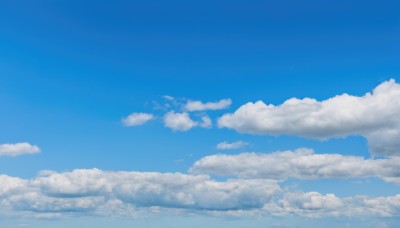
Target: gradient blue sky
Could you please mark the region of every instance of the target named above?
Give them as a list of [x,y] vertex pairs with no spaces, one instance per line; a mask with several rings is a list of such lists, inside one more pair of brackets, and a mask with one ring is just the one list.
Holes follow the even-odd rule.
[[[333,153],[371,158],[366,139],[360,136],[354,136],[324,140],[307,139],[293,135],[276,136],[246,134],[225,128],[219,129],[216,124],[218,117],[234,111],[246,103],[260,100],[277,106],[292,97],[302,98],[307,97],[323,100],[345,93],[362,96],[390,78],[400,82],[400,1],[310,1],[119,1],[14,1],[2,0],[0,7],[0,144],[26,142],[39,146],[42,153],[15,157],[0,157],[0,173],[25,179],[34,178],[42,170],[66,171],[95,168],[112,171],[175,172],[188,173],[188,169],[199,159],[216,153],[237,154],[247,151],[262,153],[310,147],[320,154]],[[162,215],[153,215],[132,219],[103,218],[102,224],[130,227],[135,224],[141,227],[159,227],[163,223],[173,227],[186,227],[194,222],[201,224],[216,224],[220,227],[267,227],[275,223],[284,227],[316,227],[346,224],[352,227],[361,222],[372,227],[393,227],[399,223],[398,214],[390,218],[371,217],[366,223],[364,218],[331,218],[305,219],[296,215],[284,217],[246,217],[224,218],[208,215],[174,216],[167,219]],[[182,132],[175,132],[163,126],[163,116],[167,111],[158,109],[156,104],[166,104],[165,94],[175,98],[213,102],[228,98],[234,103],[227,109],[206,112],[214,123],[212,129],[196,128]],[[374,197],[395,195],[399,193],[399,185],[385,182],[377,178],[358,179],[286,180],[280,186],[308,192],[332,193],[340,197],[363,195]],[[59,218],[50,220],[8,217],[0,220],[0,227],[17,227],[24,224],[28,227],[100,227],[97,217],[80,215],[73,218]],[[121,119],[135,112],[151,113],[158,117],[142,126],[126,127],[121,124]],[[250,144],[245,148],[222,151],[215,148],[222,141],[234,142],[240,140]],[[213,177],[223,181],[225,177]],[[200,116],[190,115],[195,119]]]

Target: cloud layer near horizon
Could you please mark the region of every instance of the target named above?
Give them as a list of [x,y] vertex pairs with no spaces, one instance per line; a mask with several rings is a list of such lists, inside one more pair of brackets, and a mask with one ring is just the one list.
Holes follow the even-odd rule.
[[44,171],[35,178],[31,179],[23,179],[0,174],[0,211],[5,211],[17,213],[21,215],[43,218],[74,215],[93,216],[114,216],[130,217],[135,216],[136,211],[146,210],[150,213],[156,213],[161,210],[168,211],[179,210],[183,213],[194,214],[214,213],[229,215],[241,214],[260,215],[266,216],[270,215],[281,216],[292,214],[308,217],[333,216],[398,216],[400,211],[400,195],[373,198],[362,196],[340,198],[332,194],[323,195],[317,192],[289,192],[281,189],[275,181],[258,179],[245,180],[241,179],[235,179],[224,181],[216,181],[205,175],[192,175],[177,173],[137,172],[113,172],[94,169],[84,169],[61,173]]
[[346,94],[336,96],[332,98],[322,101],[318,101],[314,99],[308,98],[301,99],[293,98],[287,100],[282,104],[277,106],[270,104],[266,104],[262,101],[254,102],[250,102],[242,106],[233,113],[224,115],[218,119],[218,126],[234,129],[239,132],[246,133],[272,135],[294,135],[311,138],[322,139],[352,135],[361,135],[367,138],[371,152],[376,154],[392,156],[396,156],[400,155],[400,86],[392,79],[377,86],[372,92],[360,97]]

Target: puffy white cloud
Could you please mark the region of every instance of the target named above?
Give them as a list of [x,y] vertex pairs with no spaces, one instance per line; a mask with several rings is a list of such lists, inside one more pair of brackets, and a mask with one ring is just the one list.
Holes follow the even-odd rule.
[[26,180],[0,174],[0,210],[5,208],[17,211],[25,211],[33,213],[60,214],[82,213],[88,215],[118,215],[125,211],[130,211],[129,215],[134,214],[135,208],[148,208],[155,207],[194,210],[215,210],[219,211],[249,209],[260,209],[275,196],[280,193],[280,188],[275,181],[265,180],[230,180],[222,182],[215,181],[204,175],[190,175],[178,173],[132,172],[109,172],[96,169],[86,169],[62,173],[48,172],[43,172],[37,178]]
[[214,102],[208,102],[204,103],[200,101],[189,101],[185,104],[184,109],[185,110],[190,112],[195,111],[215,110],[225,109],[229,107],[232,104],[232,100],[230,99],[221,99],[220,101]]
[[236,215],[249,214],[266,216],[294,214],[309,217],[332,216],[398,216],[400,211],[400,195],[372,198],[365,196],[360,196],[340,198],[332,194],[323,195],[317,192],[297,192],[284,191],[277,185],[276,181],[256,179],[247,180],[239,179],[233,179],[225,181],[215,181],[204,175],[191,175],[175,173],[104,171],[96,169],[85,169],[62,173],[50,172],[41,173],[38,177],[31,179],[23,179],[4,175],[0,175],[0,212],[6,211],[17,213],[22,213],[26,216],[45,218],[74,215],[89,216],[136,216],[136,212],[145,210],[149,213],[165,212],[178,210],[182,213],[202,213]]
[[375,88],[372,92],[360,97],[346,94],[340,95],[323,101],[319,101],[309,98],[300,99],[292,98],[277,106],[259,101],[254,103],[250,102],[242,106],[233,113],[224,115],[218,119],[218,123],[219,127],[225,127],[234,129],[240,132],[257,134],[276,135],[286,134],[312,138],[323,139],[334,137],[342,137],[350,135],[361,135],[367,138],[370,148],[373,153],[386,155],[400,155],[400,117],[400,86],[392,79],[381,84]]
[[340,198],[332,194],[323,195],[317,192],[287,192],[279,199],[278,206],[272,209],[268,208],[263,208],[267,211],[274,213],[283,215],[290,214],[294,214],[307,217],[338,216],[342,217],[377,216],[385,217],[396,216],[400,213],[400,194],[392,196],[371,198],[366,196],[360,196]]
[[171,111],[164,115],[164,125],[169,128],[170,128],[174,131],[186,131],[198,125],[198,123],[194,121],[190,118],[189,114],[185,112],[183,113],[176,113],[173,111]]
[[17,156],[25,154],[33,154],[40,153],[40,149],[38,146],[34,145],[32,145],[26,142],[21,142],[23,143],[7,144],[0,144],[0,156]]
[[242,141],[238,141],[230,143],[226,141],[224,141],[222,142],[218,144],[217,144],[216,148],[222,150],[237,149],[242,148],[248,145],[248,143]]
[[193,173],[203,173],[221,176],[236,176],[240,178],[261,178],[279,180],[284,180],[290,178],[309,179],[332,178],[355,178],[378,177],[386,181],[400,183],[400,158],[396,157],[385,159],[367,159],[357,156],[349,156],[337,154],[315,154],[313,150],[309,149],[299,149],[294,151],[275,152],[266,154],[256,153],[243,153],[236,155],[217,154],[205,157],[197,161],[190,170]]
[[131,114],[125,118],[122,119],[122,124],[125,126],[137,126],[142,125],[155,118],[153,114],[143,113],[133,113]]

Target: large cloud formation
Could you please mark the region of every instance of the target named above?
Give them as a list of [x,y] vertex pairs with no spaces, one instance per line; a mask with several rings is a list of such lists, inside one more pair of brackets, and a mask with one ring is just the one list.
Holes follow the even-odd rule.
[[377,86],[372,92],[360,97],[346,94],[340,95],[323,101],[319,101],[309,98],[300,99],[292,98],[277,106],[259,101],[254,103],[250,102],[242,106],[232,114],[226,114],[219,118],[218,123],[219,127],[224,127],[234,129],[240,132],[246,133],[272,135],[295,135],[312,138],[321,139],[325,139],[333,137],[342,137],[350,135],[361,135],[367,138],[372,153],[393,156],[400,155],[400,85],[392,79]]
[[43,214],[66,214],[70,213],[101,214],[109,210],[109,214],[119,214],[123,212],[132,211],[136,208],[148,208],[152,207],[173,208],[196,210],[214,210],[219,211],[261,208],[280,192],[280,188],[274,181],[266,180],[230,180],[223,182],[214,181],[205,175],[190,175],[178,173],[134,172],[109,172],[96,169],[86,169],[62,173],[48,172],[42,172],[37,178],[27,180],[0,174],[0,208],[12,210]]
[[236,176],[240,178],[258,178],[278,180],[284,180],[289,178],[308,179],[337,178],[357,178],[378,177],[388,182],[393,182],[400,183],[400,158],[396,157],[385,159],[365,159],[359,156],[349,156],[337,154],[315,154],[313,150],[309,149],[299,149],[294,151],[287,151],[264,154],[258,153],[243,153],[236,155],[217,154],[208,156],[196,161],[192,168],[190,169],[192,173],[203,173],[221,176]]
[[308,217],[323,216],[398,216],[400,209],[400,195],[372,198],[361,196],[342,198],[337,197],[333,194],[322,195],[316,192],[289,192],[282,190],[275,181],[258,179],[245,180],[241,179],[236,179],[224,181],[216,181],[205,175],[192,175],[177,173],[136,172],[112,172],[95,169],[87,169],[61,173],[46,171],[39,174],[36,178],[28,179],[0,175],[0,212],[8,211],[25,216],[46,218],[60,216],[82,215],[87,216],[119,216],[128,217],[135,216],[136,211],[146,210],[150,213],[156,213],[161,210],[168,211],[179,210],[183,213],[211,213],[228,214],[233,215],[246,213],[262,215],[281,215],[294,214]]

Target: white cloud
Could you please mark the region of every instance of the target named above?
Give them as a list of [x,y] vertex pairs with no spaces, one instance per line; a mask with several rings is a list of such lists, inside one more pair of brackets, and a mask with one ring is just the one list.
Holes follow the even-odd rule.
[[214,214],[239,215],[245,214],[263,216],[284,216],[292,214],[308,217],[337,216],[399,216],[400,208],[400,195],[372,198],[365,196],[360,196],[340,198],[331,193],[324,195],[317,192],[300,192],[282,191],[275,181],[256,179],[247,180],[239,179],[233,179],[225,181],[215,181],[204,175],[191,175],[175,173],[105,171],[95,169],[82,169],[64,173],[44,172],[34,179],[23,179],[0,174],[0,213],[5,211],[21,215],[43,218],[70,216],[106,216],[111,217],[120,216],[127,217],[136,216],[137,212],[145,210],[147,213],[172,212],[179,209],[181,214],[206,213]]
[[218,144],[217,144],[216,148],[222,150],[237,149],[242,148],[248,145],[248,143],[242,141],[238,141],[230,143],[226,141],[224,141],[222,142]]
[[261,208],[281,191],[275,181],[263,180],[230,180],[223,182],[215,181],[204,175],[190,175],[178,173],[132,172],[109,172],[96,169],[88,169],[62,173],[46,172],[33,179],[27,180],[4,175],[0,175],[0,211],[7,209],[17,211],[25,211],[37,214],[62,214],[105,215],[109,216],[122,213],[124,211],[134,214],[135,208],[150,208],[154,207],[192,210],[201,212],[205,210],[215,210],[220,211],[244,209],[248,210]]
[[367,138],[370,148],[373,153],[386,155],[399,155],[400,151],[400,117],[400,86],[392,79],[381,84],[374,89],[372,93],[368,93],[360,97],[343,94],[323,101],[319,101],[309,98],[300,99],[292,98],[277,106],[259,101],[254,103],[250,102],[242,106],[232,114],[226,114],[219,118],[218,123],[219,127],[225,127],[234,129],[240,132],[257,134],[276,135],[295,135],[312,138],[323,139],[334,137],[341,137],[351,135],[361,135]]
[[154,119],[154,115],[146,113],[133,113],[126,117],[127,118],[122,119],[122,124],[125,126],[137,126],[142,125],[151,120]]
[[23,142],[22,143],[8,144],[0,144],[0,156],[17,156],[25,154],[33,154],[40,153],[40,149],[38,146],[29,144],[30,143]]
[[[397,216],[400,211],[400,194],[392,196],[371,198],[366,196],[360,196],[340,198],[332,194],[323,195],[317,192],[286,192],[280,199],[277,207],[272,209],[276,212],[272,213],[278,213],[282,215],[294,214],[306,217],[318,217],[329,216],[342,217],[379,216],[384,217]],[[264,209],[268,211],[272,211],[268,208]]]
[[198,123],[194,121],[190,118],[189,114],[184,112],[185,113],[176,113],[173,111],[171,111],[164,115],[164,125],[169,128],[170,128],[175,131],[185,131],[189,130],[194,127],[198,125]]
[[229,107],[232,103],[232,100],[230,99],[222,99],[222,100],[215,102],[208,102],[204,103],[200,101],[189,101],[185,104],[184,109],[185,110],[190,112],[195,111],[215,110],[225,109]]
[[378,177],[386,181],[400,183],[400,158],[396,157],[385,159],[367,159],[357,156],[349,156],[337,154],[314,154],[313,150],[307,149],[299,149],[295,151],[276,152],[267,154],[253,153],[243,153],[236,155],[217,154],[205,157],[197,161],[190,170],[193,173],[201,173],[222,176],[236,176],[240,178],[261,178],[279,180],[284,180],[289,178],[308,179],[335,178],[355,178]]
[[212,122],[209,116],[202,116],[201,118],[202,122],[200,124],[201,127],[206,128],[211,128],[212,126]]
[[171,96],[167,95],[164,95],[163,98],[167,100],[171,101],[175,100],[175,98]]

